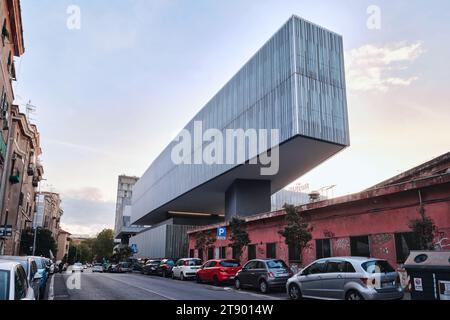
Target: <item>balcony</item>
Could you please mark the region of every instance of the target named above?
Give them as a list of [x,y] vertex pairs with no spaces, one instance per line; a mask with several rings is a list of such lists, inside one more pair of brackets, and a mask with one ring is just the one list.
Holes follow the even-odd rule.
[[21,179],[20,175],[18,174],[14,175],[11,175],[9,179],[10,183],[12,184],[16,184],[20,183]]

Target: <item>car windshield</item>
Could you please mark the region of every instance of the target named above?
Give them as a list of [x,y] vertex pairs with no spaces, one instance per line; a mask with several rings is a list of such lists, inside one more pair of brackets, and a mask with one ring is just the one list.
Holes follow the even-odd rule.
[[283,260],[270,260],[266,262],[268,263],[267,264],[268,268],[273,269],[287,269],[287,267]]
[[83,265],[80,263],[75,263],[74,266],[80,267]]
[[98,263],[96,263],[95,266],[98,267],[102,267],[102,264]]
[[43,269],[44,267],[42,263],[42,260],[40,259],[36,259],[35,261],[38,269]]
[[130,267],[129,266],[128,263],[121,263],[121,267],[126,268]]
[[0,270],[0,300],[9,300],[9,273],[8,271]]
[[226,260],[228,261],[221,261],[220,264],[222,267],[238,267],[240,266],[239,262],[230,260]]
[[150,261],[146,263],[149,265],[156,265],[161,263],[161,261]]
[[375,260],[373,261],[369,261],[362,264],[363,269],[367,272],[372,274],[377,273],[388,273],[395,272],[395,271],[391,265],[386,261],[382,260]]
[[187,263],[188,266],[200,266],[202,264],[201,261],[202,260],[188,260]]

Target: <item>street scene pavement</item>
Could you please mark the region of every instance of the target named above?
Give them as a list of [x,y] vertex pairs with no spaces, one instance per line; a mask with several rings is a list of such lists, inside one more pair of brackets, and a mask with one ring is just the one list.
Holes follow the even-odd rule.
[[[252,291],[239,291],[227,286],[216,286],[205,284],[199,284],[194,281],[182,281],[154,276],[146,276],[139,273],[118,274],[100,273],[93,273],[89,270],[82,273],[73,274],[70,270],[66,273],[56,274],[50,279],[47,297],[50,300],[287,300],[287,294],[283,291],[277,291],[265,296]],[[75,276],[80,276],[79,289],[76,287],[76,280],[70,281]]]

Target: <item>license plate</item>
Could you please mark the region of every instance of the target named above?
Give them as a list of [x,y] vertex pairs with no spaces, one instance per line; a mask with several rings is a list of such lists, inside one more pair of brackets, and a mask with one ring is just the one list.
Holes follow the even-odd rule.
[[392,287],[394,284],[393,282],[383,282],[381,285],[382,288]]

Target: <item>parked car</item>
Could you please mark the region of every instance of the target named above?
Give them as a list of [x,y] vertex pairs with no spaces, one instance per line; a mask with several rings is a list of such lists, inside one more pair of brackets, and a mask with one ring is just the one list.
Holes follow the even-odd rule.
[[40,284],[42,276],[38,272],[38,267],[34,258],[30,257],[7,256],[0,256],[1,260],[17,262],[20,263],[26,272],[28,281],[30,285],[33,289],[35,298],[38,300],[41,298],[40,293]]
[[[7,260],[0,260],[0,300],[35,300],[34,290],[30,285],[28,279],[27,274],[21,263],[13,261]],[[39,274],[36,275],[39,277]]]
[[103,264],[99,263],[95,263],[92,269],[93,274],[94,273],[96,272],[103,273],[104,271]]
[[215,259],[206,262],[197,273],[196,276],[197,282],[203,282],[214,283],[214,285],[219,285],[223,283],[234,281],[236,274],[241,268],[240,264],[237,260]]
[[172,278],[178,278],[183,281],[184,280],[190,278],[195,278],[196,276],[197,271],[201,268],[202,264],[201,260],[197,258],[185,258],[187,259],[182,259],[178,260],[176,264],[173,266],[172,271]]
[[235,279],[235,285],[236,289],[246,288],[244,287],[259,289],[263,294],[267,293],[272,289],[285,287],[288,280],[293,274],[283,260],[277,259],[256,259],[247,262],[243,268],[237,272]]
[[404,294],[403,290],[400,284],[400,276],[386,260],[360,257],[336,257],[317,260],[308,266],[299,273],[288,280],[286,287],[289,297],[295,301],[304,297],[321,299],[372,300],[387,300],[402,299]]
[[88,267],[85,263],[83,266],[83,270],[87,270]]
[[84,272],[84,269],[82,263],[75,263],[72,268],[72,273],[79,272]]
[[156,274],[159,266],[161,262],[161,260],[148,260],[144,266],[143,267],[141,273],[142,273],[146,275]]
[[120,265],[118,264],[111,264],[108,270],[108,272],[113,273],[118,273],[122,272],[120,270]]
[[119,264],[119,268],[120,268],[119,272],[124,273],[129,273],[133,271],[131,264],[127,262],[120,262]]
[[46,284],[49,277],[49,268],[46,263],[45,258],[41,257],[34,256],[33,258],[37,264],[38,272],[41,276],[40,283],[40,297],[43,297],[45,293]]
[[161,276],[165,278],[171,276],[173,265],[174,267],[175,263],[174,259],[162,259],[156,271],[156,274]]

